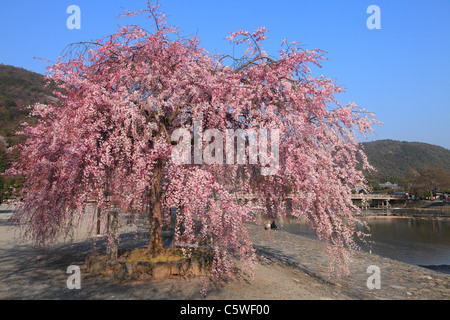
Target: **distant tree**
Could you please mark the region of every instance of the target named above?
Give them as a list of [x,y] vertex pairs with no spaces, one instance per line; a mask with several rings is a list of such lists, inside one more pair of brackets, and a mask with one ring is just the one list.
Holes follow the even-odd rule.
[[411,194],[422,195],[429,193],[430,197],[433,198],[437,190],[442,190],[448,188],[450,185],[450,174],[443,169],[430,166],[425,166],[420,168],[411,168],[409,171],[407,181],[409,189]]

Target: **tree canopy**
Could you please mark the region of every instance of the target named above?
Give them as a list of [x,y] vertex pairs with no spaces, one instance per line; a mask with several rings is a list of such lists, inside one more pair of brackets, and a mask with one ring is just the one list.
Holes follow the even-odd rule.
[[[358,208],[351,202],[351,189],[367,187],[363,175],[357,168],[360,158],[364,169],[371,168],[358,143],[357,134],[369,134],[375,121],[371,114],[353,104],[340,105],[334,95],[344,90],[333,81],[324,76],[314,78],[309,66],[320,66],[325,57],[322,50],[303,50],[299,44],[283,42],[277,58],[270,56],[262,50],[267,31],[263,26],[252,32],[240,30],[232,33],[228,38],[231,42],[248,46],[241,62],[233,68],[224,62],[232,57],[211,54],[199,46],[199,38],[181,38],[176,27],[167,25],[157,6],[149,2],[146,10],[125,14],[130,16],[145,13],[156,22],[151,33],[136,25],[125,26],[109,37],[77,45],[78,51],[72,51],[49,68],[48,79],[56,84],[55,94],[59,100],[54,104],[35,104],[30,113],[40,119],[37,125],[25,125],[23,132],[28,138],[20,147],[22,159],[8,172],[24,176],[23,203],[14,217],[25,229],[25,236],[42,246],[51,244],[59,234],[70,231],[84,214],[87,200],[95,200],[102,211],[109,214],[112,206],[135,212],[147,212],[151,221],[149,251],[157,253],[162,247],[160,227],[169,220],[171,208],[178,208],[175,229],[175,242],[186,248],[209,244],[215,252],[213,269],[218,277],[229,277],[236,257],[250,267],[255,263],[255,254],[246,226],[252,219],[251,205],[235,201],[236,194],[254,194],[265,209],[265,213],[273,217],[286,213],[286,199],[292,200],[292,217],[305,217],[320,239],[327,243],[338,271],[346,271],[353,249],[357,249],[355,234],[362,235],[356,228]],[[275,129],[279,134],[277,171],[263,176],[261,171],[268,163],[207,163],[174,163],[171,154],[181,141],[171,138],[176,129],[186,129],[195,138],[194,125],[201,122],[201,132],[212,130],[266,130],[269,134],[267,138],[273,140]],[[246,156],[252,156],[249,138],[245,146]],[[203,156],[210,142],[202,138]]]

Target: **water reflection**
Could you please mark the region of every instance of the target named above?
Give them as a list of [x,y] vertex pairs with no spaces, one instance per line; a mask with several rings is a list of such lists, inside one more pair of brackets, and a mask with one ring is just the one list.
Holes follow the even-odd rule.
[[[373,242],[371,248],[361,245],[362,249],[366,251],[370,249],[376,254],[393,259],[416,265],[450,265],[450,219],[436,219],[411,218],[391,217],[368,217],[364,219],[370,227],[371,238]],[[309,228],[305,222],[298,224],[287,224],[284,226],[286,231],[290,232],[311,238],[316,238],[315,233]]]

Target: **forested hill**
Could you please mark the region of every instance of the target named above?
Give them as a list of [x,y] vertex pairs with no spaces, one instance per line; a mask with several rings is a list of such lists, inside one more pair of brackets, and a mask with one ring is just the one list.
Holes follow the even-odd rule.
[[[21,137],[14,134],[19,128],[19,124],[27,118],[28,110],[24,108],[37,102],[48,103],[55,100],[51,93],[53,89],[49,88],[44,88],[45,82],[43,75],[32,72],[21,68],[0,64],[0,172],[2,172],[7,168],[10,158],[6,153],[6,147],[14,145],[21,141]],[[4,179],[0,179],[0,190],[2,181]]]
[[12,143],[16,142],[12,137],[12,133],[18,128],[18,124],[24,119],[28,111],[23,107],[39,102],[45,103],[52,102],[54,98],[51,96],[52,88],[44,88],[45,82],[42,75],[20,68],[0,64],[0,126],[1,130],[0,134]]
[[400,182],[408,172],[409,168],[419,168],[425,166],[429,166],[443,169],[450,173],[450,150],[444,148],[439,146],[416,142],[407,142],[391,140],[380,140],[376,141],[361,143],[369,159],[369,161],[378,171],[377,176],[381,183],[387,180],[391,182]]
[[[0,172],[4,172],[9,166],[9,162],[18,156],[17,151],[13,154],[7,154],[6,149],[8,146],[12,146],[24,140],[24,138],[14,134],[20,127],[20,123],[24,121],[29,111],[24,108],[37,102],[46,103],[51,103],[56,101],[52,94],[53,88],[44,88],[46,82],[43,75],[12,66],[0,64]],[[21,179],[17,179],[5,176],[0,176],[0,201],[12,195],[11,193],[13,189],[19,189],[22,183]]]

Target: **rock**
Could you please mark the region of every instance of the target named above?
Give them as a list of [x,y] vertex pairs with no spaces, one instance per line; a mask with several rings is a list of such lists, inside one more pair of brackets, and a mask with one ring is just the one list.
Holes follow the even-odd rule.
[[122,266],[116,274],[116,278],[120,281],[130,280],[135,280],[138,278],[136,265],[137,264],[129,262],[124,263]]
[[122,260],[115,260],[111,261],[108,261],[107,263],[107,267],[111,269],[113,271],[119,271],[122,266],[122,265],[126,263],[126,261]]
[[204,276],[208,274],[210,270],[212,263],[212,256],[207,256],[202,258],[194,259],[192,261],[192,271],[193,275],[198,276]]
[[93,274],[102,274],[106,273],[106,269],[107,265],[105,260],[98,259],[94,259],[90,262],[89,267],[89,271]]
[[116,278],[120,281],[124,281],[128,279],[128,276],[126,271],[123,265],[122,267],[115,275]]
[[160,262],[152,264],[152,279],[157,280],[165,279],[166,278],[170,276],[170,269],[168,264],[167,263]]
[[173,276],[180,276],[182,277],[189,276],[190,272],[190,262],[187,258],[182,260],[176,261],[169,263],[170,270],[170,274]]
[[151,277],[152,273],[152,265],[150,262],[146,261],[138,261],[136,267],[139,278],[140,277],[148,278],[145,276],[147,275]]
[[199,276],[204,275],[204,271],[205,269],[203,259],[193,259],[191,263],[191,273],[195,276]]

